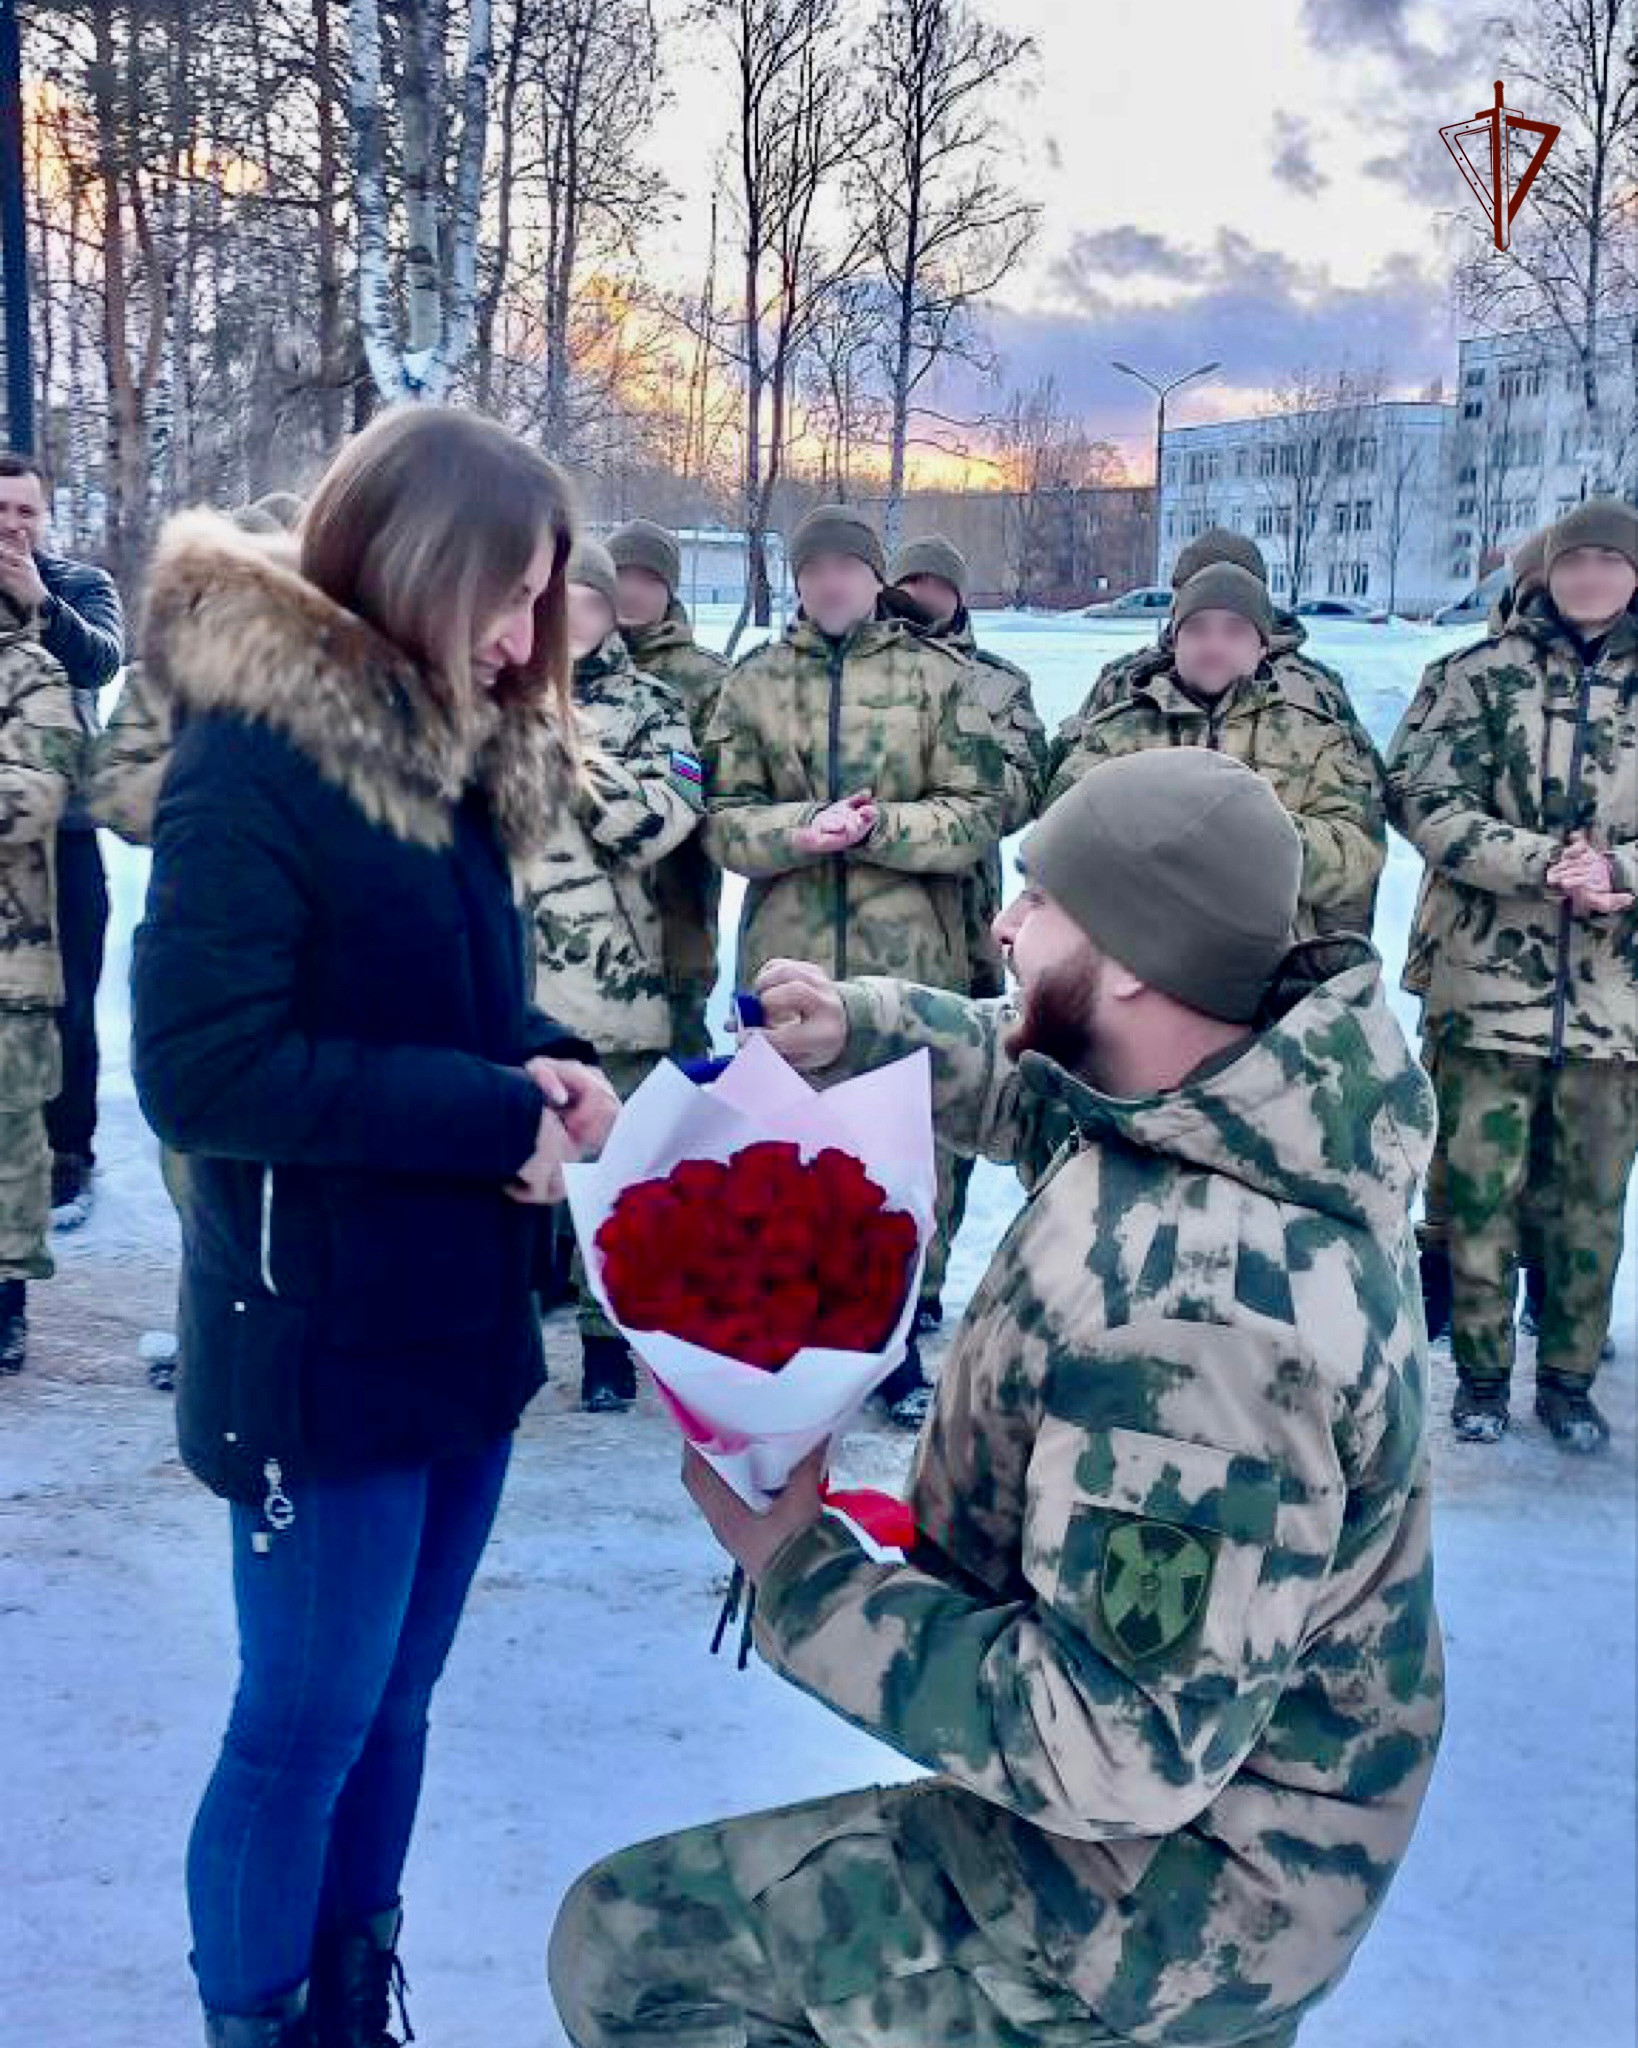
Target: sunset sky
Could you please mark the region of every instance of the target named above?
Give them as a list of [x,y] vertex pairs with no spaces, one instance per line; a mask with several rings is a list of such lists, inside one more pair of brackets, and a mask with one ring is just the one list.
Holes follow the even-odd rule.
[[[1218,356],[1223,371],[1174,401],[1178,421],[1242,414],[1287,372],[1384,369],[1391,390],[1411,395],[1454,371],[1456,320],[1448,285],[1455,217],[1471,204],[1437,129],[1490,103],[1497,59],[1480,0],[1243,0],[1228,6],[1210,0],[990,0],[989,17],[1036,38],[1035,82],[1006,105],[1019,183],[1043,205],[1042,232],[1030,261],[1006,286],[990,324],[1011,385],[1053,373],[1069,406],[1146,466],[1153,401],[1108,364],[1117,355],[1163,379]],[[713,150],[724,129],[722,89],[702,60],[697,30],[673,42],[673,101],[655,138],[655,156],[684,194],[670,261],[696,264],[705,239]]]

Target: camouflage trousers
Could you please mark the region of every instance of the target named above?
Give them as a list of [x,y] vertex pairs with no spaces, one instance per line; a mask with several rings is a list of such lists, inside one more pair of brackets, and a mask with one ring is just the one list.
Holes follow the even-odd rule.
[[[613,1053],[601,1055],[602,1072],[623,1101],[629,1097],[665,1055],[652,1052],[639,1053]],[[582,1337],[611,1337],[618,1334],[586,1285],[583,1259],[577,1246],[573,1258],[572,1279],[578,1293],[577,1324]],[[565,1205],[554,1213],[554,1228],[572,1229]]]
[[1555,1070],[1548,1062],[1490,1052],[1440,1048],[1435,1073],[1445,1154],[1453,1287],[1452,1342],[1457,1369],[1472,1380],[1507,1378],[1514,1358],[1514,1314],[1521,1247],[1521,1204],[1535,1168],[1535,1208],[1544,1290],[1537,1367],[1590,1383],[1609,1327],[1613,1288],[1621,1254],[1627,1185],[1638,1149],[1638,1065],[1572,1060]]
[[40,1011],[0,1011],[0,1280],[49,1279],[55,1270],[49,1247],[51,1183],[51,1157],[44,1118],[44,1106],[58,1094],[61,1084],[60,1039],[54,1014]]
[[[889,2048],[1113,2048],[1130,2038],[1110,2031],[1075,1994],[999,1943],[967,1910],[946,1873],[908,1822],[925,1783],[839,1795],[691,1830],[620,1852],[582,1877],[571,1890],[553,1930],[548,1960],[552,1995],[574,2048]],[[1294,2022],[1275,2032],[1237,2039],[1237,2048],[1285,2048],[1297,2038]],[[1177,2040],[1214,2048],[1216,2034],[1181,2031]]]
[[[1519,1262],[1522,1267],[1539,1271],[1541,1263],[1540,1228],[1541,1189],[1549,1169],[1551,1130],[1550,1106],[1544,1097],[1538,1103],[1532,1126],[1528,1180],[1519,1210]],[[1450,1226],[1448,1175],[1444,1129],[1441,1123],[1425,1177],[1422,1216],[1417,1227],[1418,1242],[1425,1247],[1436,1245],[1448,1249]],[[1424,1034],[1420,1055],[1425,1070],[1438,1090],[1438,1040]]]
[[935,1144],[936,1199],[935,1204],[935,1232],[929,1244],[921,1285],[921,1299],[928,1303],[940,1297],[948,1268],[950,1252],[964,1216],[967,1184],[971,1177],[972,1164],[959,1158],[940,1144]]

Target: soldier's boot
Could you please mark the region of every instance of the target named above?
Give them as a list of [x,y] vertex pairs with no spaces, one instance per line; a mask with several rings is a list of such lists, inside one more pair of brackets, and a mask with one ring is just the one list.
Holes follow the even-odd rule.
[[205,2036],[208,2048],[316,2048],[307,2013],[307,1988],[302,1986],[265,2013],[252,2016],[232,2016],[207,2011],[205,2015]]
[[28,1340],[27,1301],[26,1283],[18,1279],[0,1283],[0,1374],[16,1374],[22,1371],[26,1358]]
[[622,1339],[613,1336],[583,1335],[581,1407],[588,1413],[622,1413],[631,1408],[636,1398],[635,1364],[630,1349]]
[[[397,1952],[403,1912],[396,1907],[356,1927],[320,1935],[315,1948],[310,2008],[313,2048],[400,2048],[416,2039],[406,2009],[407,1982]],[[395,2003],[403,2041],[390,2031],[389,2008]]]
[[1590,1456],[1604,1450],[1610,1441],[1610,1428],[1591,1398],[1589,1383],[1549,1370],[1538,1370],[1534,1411],[1556,1441],[1567,1453]]
[[1419,1251],[1420,1282],[1429,1342],[1435,1341],[1448,1334],[1450,1328],[1453,1284],[1448,1244],[1442,1240],[1432,1240],[1422,1244]]
[[918,1344],[913,1335],[907,1345],[904,1359],[877,1391],[890,1419],[898,1428],[918,1432],[925,1421],[932,1403],[932,1390],[926,1378]]
[[1492,1444],[1499,1441],[1508,1429],[1510,1420],[1509,1403],[1510,1382],[1504,1377],[1480,1378],[1460,1375],[1451,1414],[1453,1428],[1458,1440],[1471,1443]]
[[1533,1339],[1539,1339],[1545,1296],[1545,1276],[1540,1264],[1531,1264],[1524,1267],[1524,1300],[1519,1319],[1520,1331]]

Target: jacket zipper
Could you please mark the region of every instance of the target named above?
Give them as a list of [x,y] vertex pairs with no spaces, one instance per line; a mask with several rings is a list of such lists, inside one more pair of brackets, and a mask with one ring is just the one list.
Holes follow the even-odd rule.
[[[1582,794],[1594,686],[1598,679],[1596,667],[1583,661],[1580,666],[1570,757],[1565,785],[1562,830],[1565,838],[1577,828],[1583,811]],[[1549,1065],[1556,1069],[1564,1063],[1575,917],[1568,899],[1560,905],[1558,930]]]
[[[840,800],[840,749],[843,675],[847,641],[834,641],[829,646],[829,707],[827,781],[828,801],[833,804]],[[833,855],[833,941],[837,980],[846,980],[848,973],[847,919],[848,905],[848,883],[845,854]]]

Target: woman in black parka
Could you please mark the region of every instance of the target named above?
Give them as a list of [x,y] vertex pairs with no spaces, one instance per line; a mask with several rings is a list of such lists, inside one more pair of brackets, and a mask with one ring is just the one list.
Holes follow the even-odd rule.
[[385,414],[334,460],[292,541],[262,541],[207,513],[172,521],[152,566],[142,660],[175,709],[178,736],[156,815],[153,875],[134,962],[135,1073],[150,1124],[190,1162],[178,1422],[185,1462],[230,1504],[242,1675],[223,1751],[195,1824],[188,1863],[195,1963],[211,2041],[238,2047],[387,2042],[400,1884],[422,1773],[428,1707],[496,1510],[513,1430],[543,1376],[530,1276],[536,1205],[560,1198],[562,1160],[601,1142],[614,1106],[589,1051],[530,1008],[510,861],[533,846],[572,774],[563,588],[571,522],[566,485],[552,465],[490,421],[436,407]]

